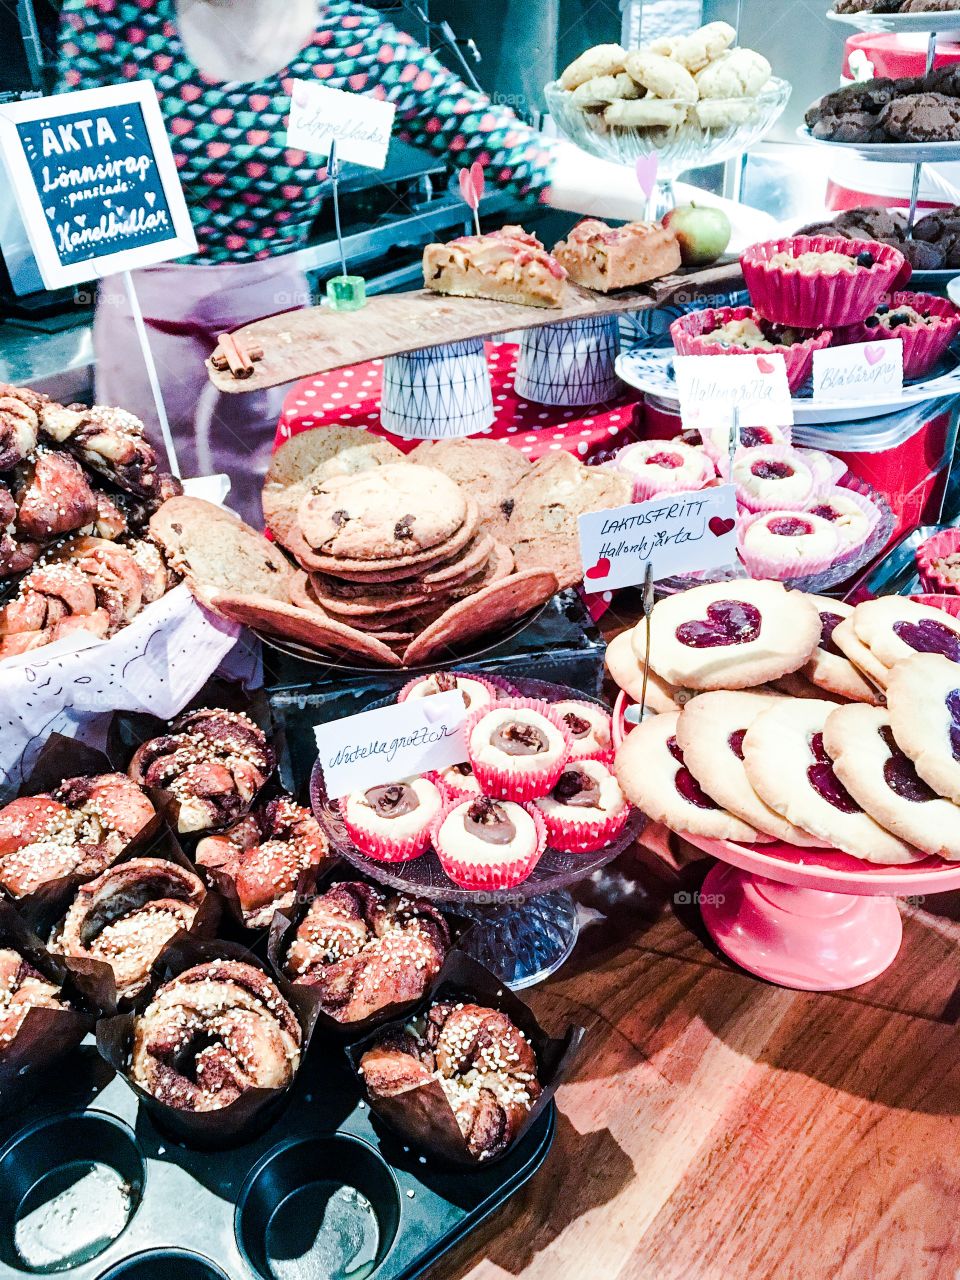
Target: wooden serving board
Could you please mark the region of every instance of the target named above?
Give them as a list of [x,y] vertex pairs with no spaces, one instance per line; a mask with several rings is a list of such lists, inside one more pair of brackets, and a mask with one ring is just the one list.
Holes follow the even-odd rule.
[[636,289],[604,295],[568,283],[563,307],[541,308],[479,299],[444,296],[425,290],[374,296],[357,312],[335,312],[324,306],[289,311],[251,323],[233,332],[232,336],[247,349],[261,347],[264,356],[255,363],[252,376],[238,380],[228,370],[217,371],[207,359],[208,376],[219,390],[231,394],[260,390],[357,363],[468,338],[483,337],[591,316],[649,309],[679,300],[693,301],[710,294],[733,290],[742,274],[738,263],[664,277]]

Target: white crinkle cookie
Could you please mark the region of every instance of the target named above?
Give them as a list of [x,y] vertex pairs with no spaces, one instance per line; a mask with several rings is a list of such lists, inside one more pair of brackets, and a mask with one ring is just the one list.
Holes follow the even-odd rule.
[[698,100],[699,94],[694,78],[682,65],[670,58],[641,50],[628,54],[626,61],[626,70],[631,77],[651,94],[663,99],[692,104]]
[[607,124],[613,126],[642,128],[671,127],[683,123],[687,115],[687,107],[683,104],[649,97],[631,101],[627,100],[619,100],[610,104],[603,113],[603,118]]
[[619,44],[602,44],[588,49],[570,64],[562,73],[559,79],[560,87],[571,91],[595,77],[614,75],[624,70],[626,52]]
[[730,24],[720,21],[710,23],[685,36],[673,38],[671,56],[693,73],[700,71],[710,63],[721,56],[733,43],[736,37],[736,31]]
[[582,108],[604,106],[614,101],[636,99],[639,95],[640,89],[636,82],[625,71],[614,75],[594,77],[580,85],[573,91],[572,98],[573,103]]
[[752,99],[722,100],[703,99],[694,106],[697,121],[702,129],[723,129],[744,124],[754,118],[758,110],[757,104]]
[[753,50],[738,48],[726,53],[697,73],[695,80],[700,99],[730,99],[756,97],[770,78],[772,69],[767,59]]

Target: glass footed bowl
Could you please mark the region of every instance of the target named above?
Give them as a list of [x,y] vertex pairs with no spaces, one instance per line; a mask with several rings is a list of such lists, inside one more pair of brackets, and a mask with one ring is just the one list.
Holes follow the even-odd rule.
[[643,128],[606,125],[601,114],[592,114],[575,105],[572,92],[561,88],[558,81],[549,82],[544,89],[548,108],[561,135],[592,155],[623,164],[634,164],[636,160],[651,153],[657,153],[659,178],[670,180],[688,169],[721,162],[745,153],[771,129],[783,112],[790,98],[792,87],[788,81],[772,77],[757,97],[752,99],[711,100],[749,111],[748,117],[717,128],[702,128],[695,120],[672,126]]

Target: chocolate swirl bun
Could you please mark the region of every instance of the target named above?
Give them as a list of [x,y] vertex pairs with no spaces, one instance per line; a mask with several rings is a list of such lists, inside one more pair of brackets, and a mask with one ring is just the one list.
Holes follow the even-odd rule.
[[441,968],[450,946],[450,931],[442,914],[428,901],[387,895],[362,882],[341,882],[314,900],[297,930],[283,965],[291,981],[314,988],[326,1013],[341,1023],[359,1022],[395,1004],[413,1003],[422,997]]
[[110,866],[155,817],[155,809],[140,787],[123,774],[104,774],[67,779],[51,793],[17,798],[0,811],[0,887],[15,898],[27,896],[42,885],[74,874],[91,878]]
[[246,715],[219,709],[202,709],[182,715],[171,726],[171,732],[143,743],[132,758],[128,773],[138,784],[168,790],[180,806],[176,825],[181,832],[201,832],[231,824],[244,815],[275,767],[276,757],[262,730]]
[[96,497],[80,465],[68,455],[40,448],[32,455],[31,459],[17,470],[15,492],[17,505],[16,530],[21,538],[45,541],[79,530],[93,521],[98,513]]
[[88,467],[129,493],[145,497],[158,496],[167,476],[158,471],[157,453],[147,439],[142,421],[120,408],[96,405],[92,407],[47,405],[41,415],[41,430],[43,435],[61,445]]
[[40,554],[41,548],[39,542],[21,538],[16,529],[17,506],[13,494],[4,484],[0,482],[0,578],[13,576],[21,573],[30,568]]
[[362,1056],[360,1068],[371,1096],[395,1097],[432,1080],[440,1082],[471,1154],[480,1161],[501,1154],[512,1142],[541,1091],[534,1050],[506,1013],[474,1004],[439,1002],[431,1006],[423,1031],[394,1029]]
[[39,394],[0,383],[0,471],[6,471],[26,459],[35,447],[38,439],[39,413],[46,398]]
[[61,997],[61,988],[36,969],[16,950],[9,945],[0,947],[0,1058],[15,1039],[30,1009],[34,1008],[65,1009],[69,1007]]
[[302,1032],[294,1012],[270,978],[259,968],[233,960],[216,960],[187,969],[160,988],[135,1024],[131,1069],[132,1080],[163,1104],[185,1111],[211,1111],[227,1107],[251,1089],[281,1089],[291,1084],[299,1064]]
[[50,948],[68,957],[95,959],[112,967],[119,999],[134,996],[146,985],[152,964],[166,944],[178,931],[190,929],[205,895],[204,885],[196,874],[166,859],[143,857],[114,866],[80,888]]
[[319,825],[310,812],[285,795],[273,800],[221,834],[206,837],[199,842],[196,853],[196,864],[224,876],[233,883],[245,925],[252,928],[267,927],[276,910],[292,907],[298,879],[303,871],[320,863],[328,852],[328,843]]

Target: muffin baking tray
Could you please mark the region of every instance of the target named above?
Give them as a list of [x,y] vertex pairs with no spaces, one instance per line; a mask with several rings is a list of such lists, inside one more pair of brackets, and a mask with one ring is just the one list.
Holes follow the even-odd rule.
[[412,1280],[499,1207],[536,1172],[547,1154],[554,1132],[555,1108],[552,1103],[512,1151],[496,1164],[467,1171],[450,1169],[404,1146],[371,1117],[339,1046],[309,1056],[280,1118],[259,1138],[233,1150],[214,1152],[187,1149],[166,1138],[141,1111],[131,1090],[87,1043],[57,1071],[45,1095],[0,1126],[0,1276],[4,1280],[53,1273],[75,1280],[363,1280]]

